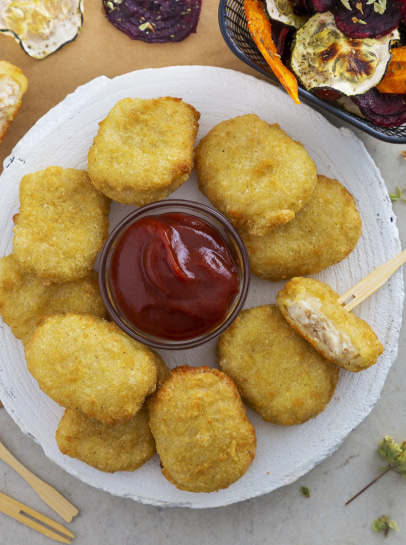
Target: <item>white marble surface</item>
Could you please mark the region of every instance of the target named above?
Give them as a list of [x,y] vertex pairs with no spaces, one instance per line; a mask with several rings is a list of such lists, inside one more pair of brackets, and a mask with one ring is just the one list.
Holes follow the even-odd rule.
[[[130,500],[118,498],[92,488],[69,475],[47,459],[38,445],[22,433],[4,409],[0,409],[0,438],[10,451],[35,473],[54,486],[79,508],[80,514],[68,526],[77,538],[73,541],[76,545],[147,544],[189,545],[194,544],[205,545],[214,543],[254,545],[277,543],[284,545],[372,545],[386,538],[371,529],[372,521],[384,514],[390,515],[398,524],[401,532],[391,532],[388,543],[401,544],[406,543],[406,484],[403,478],[390,472],[350,505],[344,505],[349,498],[377,475],[383,462],[377,452],[378,441],[385,435],[391,435],[399,442],[406,438],[405,407],[406,374],[403,368],[406,354],[406,330],[404,325],[400,337],[398,358],[390,371],[380,398],[372,412],[358,428],[353,431],[334,454],[296,482],[262,497],[225,507],[212,509],[160,508],[142,505]],[[406,146],[384,143],[353,129],[362,140],[381,171],[389,192],[395,191],[396,186],[405,187],[406,161],[400,154]],[[18,475],[0,460],[1,491],[62,523],[58,516],[54,514]],[[51,544],[51,540],[0,513],[0,545],[16,545],[26,542],[34,545]],[[394,208],[403,247],[406,242],[406,203],[396,201]],[[312,497],[304,498],[300,490],[301,485],[308,487]]]

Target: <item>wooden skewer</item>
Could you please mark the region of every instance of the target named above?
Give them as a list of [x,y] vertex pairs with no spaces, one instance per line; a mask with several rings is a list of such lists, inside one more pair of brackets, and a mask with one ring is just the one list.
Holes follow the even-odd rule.
[[78,510],[69,502],[55,489],[43,481],[31,472],[24,466],[8,451],[4,445],[0,441],[0,458],[16,471],[37,493],[47,504],[67,522],[71,522],[74,516],[78,515]]
[[[60,524],[2,493],[0,493],[0,511],[6,514],[41,533],[46,536],[63,543],[72,544],[72,539],[76,536]],[[52,531],[52,528],[57,531]]]
[[[376,269],[338,299],[338,302],[343,305],[346,310],[350,311],[385,284],[389,278],[402,264],[406,262],[406,249],[398,255],[386,263],[376,268]],[[347,304],[346,301],[351,298],[351,299]]]

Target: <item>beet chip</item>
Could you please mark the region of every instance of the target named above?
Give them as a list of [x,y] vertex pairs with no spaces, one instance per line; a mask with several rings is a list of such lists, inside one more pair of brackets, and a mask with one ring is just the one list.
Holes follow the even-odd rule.
[[314,8],[312,0],[290,0],[291,5],[294,13],[299,16],[307,16],[309,17],[315,13],[315,8]]
[[334,9],[337,4],[337,0],[312,0],[313,6],[316,11],[322,13],[326,11],[331,11],[332,13]]
[[342,1],[336,2],[336,6],[333,11],[335,18],[336,25],[343,34],[350,38],[376,38],[384,36],[397,28],[402,18],[402,12],[404,9],[404,0],[386,0],[386,4],[379,0],[349,0],[344,3],[351,7],[350,11]]
[[366,119],[382,127],[396,127],[406,123],[406,94],[381,93],[375,88],[373,88],[361,95],[352,96],[351,99],[357,106]]
[[178,42],[183,40],[196,30],[201,10],[202,0],[102,0],[107,18],[113,25],[133,39],[141,40],[145,42],[152,43]]
[[277,21],[272,21],[271,32],[273,41],[276,47],[277,53],[281,58],[283,63],[287,66],[289,65],[291,52],[291,46],[295,33],[295,29]]

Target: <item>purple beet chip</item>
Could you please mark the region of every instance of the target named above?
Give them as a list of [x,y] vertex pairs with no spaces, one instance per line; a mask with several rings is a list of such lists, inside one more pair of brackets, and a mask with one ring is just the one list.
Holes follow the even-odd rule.
[[365,118],[379,126],[386,127],[396,127],[406,123],[406,94],[380,93],[375,87],[363,94],[351,97],[351,99],[358,107]]
[[196,31],[202,4],[202,0],[102,0],[107,18],[113,25],[132,39],[152,43],[180,42]]
[[313,6],[316,11],[322,13],[328,11],[333,11],[333,10],[337,4],[337,0],[312,0]]
[[[340,31],[346,36],[350,38],[378,38],[386,35],[397,28],[402,18],[402,13],[404,9],[404,0],[387,0],[381,3],[377,0],[348,0],[348,2],[337,1],[333,11],[336,24]],[[345,4],[349,5],[352,9],[348,9]]]
[[296,15],[301,16],[305,16],[309,17],[315,13],[315,8],[314,8],[312,0],[290,0],[290,3],[293,11]]
[[282,62],[287,66],[289,65],[291,52],[291,46],[295,33],[295,29],[277,21],[272,21],[271,29],[272,37],[274,43],[276,47],[277,53],[281,58]]

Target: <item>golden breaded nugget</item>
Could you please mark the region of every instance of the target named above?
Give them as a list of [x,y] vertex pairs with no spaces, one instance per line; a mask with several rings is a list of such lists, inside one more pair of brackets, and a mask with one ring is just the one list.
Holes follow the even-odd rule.
[[77,282],[69,282],[44,285],[36,275],[24,271],[17,260],[11,254],[0,259],[0,313],[5,323],[9,325],[15,337],[21,340],[26,345],[43,317],[54,314],[70,313],[87,313],[95,315],[101,318],[107,318],[108,316],[100,294],[96,272],[92,270],[86,278]]
[[113,107],[105,119],[99,123],[100,128],[88,153],[88,172],[94,186],[112,199],[121,203],[141,206],[164,198],[174,191],[188,179],[193,168],[193,148],[199,125],[200,114],[190,105],[177,98],[163,97],[155,99],[122,99]]
[[78,459],[104,472],[133,471],[139,468],[156,453],[155,443],[149,425],[149,417],[146,408],[141,408],[129,422],[118,423],[114,426],[106,425],[74,409],[66,409],[56,432],[56,440],[60,451],[64,454]]
[[6,61],[0,61],[0,143],[1,143],[11,123],[14,119],[21,108],[22,98],[27,89],[27,79],[19,68]]
[[194,492],[212,492],[229,486],[245,474],[254,458],[256,447],[256,438],[254,428],[247,418],[245,409],[235,386],[229,377],[217,370],[206,367],[195,368],[187,366],[182,366],[172,370],[165,378],[161,387],[155,395],[154,401],[148,408],[150,415],[150,425],[161,460],[163,475],[179,489]]
[[157,376],[158,382],[162,381],[168,373],[169,369],[162,357],[156,351],[151,349],[155,357],[155,361],[157,368]]
[[291,222],[278,227],[263,237],[256,237],[240,229],[240,233],[249,255],[252,273],[267,280],[276,281],[301,275],[314,274],[332,265],[341,261],[353,251],[361,235],[362,227],[360,216],[353,197],[338,181],[320,175],[311,197]]
[[150,349],[127,336],[114,324],[90,315],[67,314],[48,317],[37,329],[27,344],[25,353],[29,372],[34,376],[43,392],[65,408],[74,408],[106,424],[129,421],[139,411],[147,396],[155,391],[158,373],[156,357]]
[[13,253],[25,270],[38,275],[45,283],[77,281],[83,278],[91,271],[99,252],[108,236],[110,200],[93,187],[86,172],[81,170],[56,167],[48,167],[47,169],[23,176],[20,186],[20,212],[15,218],[13,245]]
[[252,235],[261,236],[278,226],[291,221],[308,200],[317,182],[316,166],[301,143],[294,141],[277,124],[269,125],[253,113],[218,123],[198,144],[195,155],[195,166],[198,178],[199,188],[218,209],[230,219],[237,228],[243,228]]
[[378,357],[383,351],[383,347],[369,325],[358,316],[346,310],[338,301],[339,296],[331,287],[326,284],[311,278],[292,278],[277,295],[277,303],[283,315],[291,326],[319,352],[327,359],[340,367],[353,372],[359,372],[376,363]]
[[236,320],[220,337],[217,348],[217,361],[221,370],[229,375],[235,382],[240,394],[251,408],[257,412],[264,420],[278,425],[289,426],[300,424],[316,416],[324,410],[333,396],[339,375],[337,367],[325,359],[292,329],[285,320],[276,305],[265,305],[248,309],[240,313]]
[[152,350],[153,354],[154,353],[158,376],[157,381],[157,386],[155,391],[150,395],[146,398],[144,406],[148,409],[150,405],[154,402],[156,395],[164,379],[169,372],[170,371],[168,367],[163,359],[156,351]]

